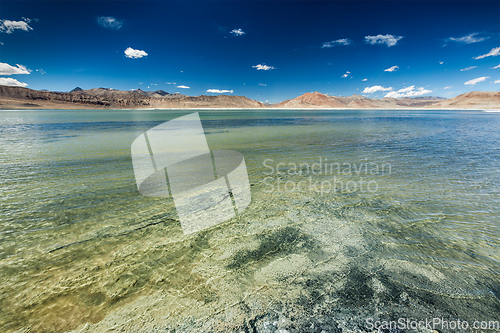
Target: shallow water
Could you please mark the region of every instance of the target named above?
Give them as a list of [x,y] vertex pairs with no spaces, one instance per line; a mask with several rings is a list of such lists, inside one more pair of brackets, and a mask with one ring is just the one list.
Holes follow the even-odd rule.
[[[183,235],[172,199],[146,198],[137,192],[130,155],[130,144],[139,134],[160,123],[191,112],[187,111],[141,110],[0,111],[0,289],[0,331],[67,331],[100,332],[108,329],[130,331],[199,331],[311,332],[372,331],[368,319],[383,320],[444,318],[448,321],[500,321],[500,115],[478,111],[199,111],[210,149],[236,150],[244,155],[251,185],[252,203],[240,216],[192,235]],[[438,324],[437,331],[455,331]]]

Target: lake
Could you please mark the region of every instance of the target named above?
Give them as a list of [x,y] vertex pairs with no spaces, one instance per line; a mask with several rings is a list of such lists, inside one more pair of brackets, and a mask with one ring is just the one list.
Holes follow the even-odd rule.
[[253,199],[247,208],[235,218],[193,234],[184,235],[172,199],[145,197],[138,192],[132,166],[130,147],[135,138],[152,127],[197,110],[48,110],[44,111],[0,111],[0,331],[51,331],[100,332],[108,330],[163,332],[327,332],[368,331],[393,328],[426,332],[425,320],[433,322],[432,329],[445,333],[467,328],[497,328],[500,314],[500,114],[480,111],[417,110],[198,110],[209,147],[213,150],[234,150],[244,155]]

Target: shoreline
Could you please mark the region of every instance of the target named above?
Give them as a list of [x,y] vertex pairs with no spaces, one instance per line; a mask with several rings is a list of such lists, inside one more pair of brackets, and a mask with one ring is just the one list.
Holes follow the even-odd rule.
[[380,110],[385,111],[400,111],[411,110],[434,111],[444,110],[455,111],[473,111],[496,112],[500,112],[500,106],[497,108],[423,108],[276,108],[272,107],[252,108],[172,108],[127,108],[123,109],[119,108],[20,108],[16,109],[12,108],[4,109],[0,108],[0,112],[5,111],[69,111],[103,110],[104,111],[133,111],[131,110],[144,111],[164,110],[171,111],[183,110],[222,111],[228,111],[232,110],[237,111],[257,111],[261,110],[292,111],[344,111],[348,110],[359,111],[376,111]]

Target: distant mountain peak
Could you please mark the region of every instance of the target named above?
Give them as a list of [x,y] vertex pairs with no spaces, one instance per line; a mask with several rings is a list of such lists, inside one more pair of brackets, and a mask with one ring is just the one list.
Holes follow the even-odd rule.
[[169,93],[164,91],[165,90],[158,90],[153,93],[164,96],[169,95],[170,95]]
[[144,91],[140,89],[135,89],[134,92],[141,94],[145,96],[154,97],[159,98],[167,96],[167,97],[173,95],[163,90],[151,91]]
[[441,99],[423,97],[425,98],[406,99],[384,98],[379,100],[368,98],[355,94],[349,97],[326,95],[316,91],[314,92],[308,92],[293,99],[276,104],[276,107],[291,108],[374,108],[391,108],[426,107],[439,101]]
[[78,87],[76,87],[69,92],[71,93],[72,92],[76,92],[83,91],[83,89],[82,88],[77,86]]

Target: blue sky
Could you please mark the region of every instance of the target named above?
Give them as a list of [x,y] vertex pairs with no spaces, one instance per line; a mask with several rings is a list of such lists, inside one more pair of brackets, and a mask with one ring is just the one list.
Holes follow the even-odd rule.
[[436,96],[451,97],[474,90],[500,91],[500,63],[500,1],[385,1],[354,2],[350,1],[273,1],[230,1],[165,1],[127,2],[114,1],[92,2],[64,1],[1,1],[0,9],[0,84],[20,85],[39,90],[69,91],[78,85],[84,89],[106,87],[123,90],[162,90],[190,95],[215,95],[226,89],[226,94],[241,95],[260,101],[278,102],[308,92],[316,91],[337,96],[360,94],[370,97]]

